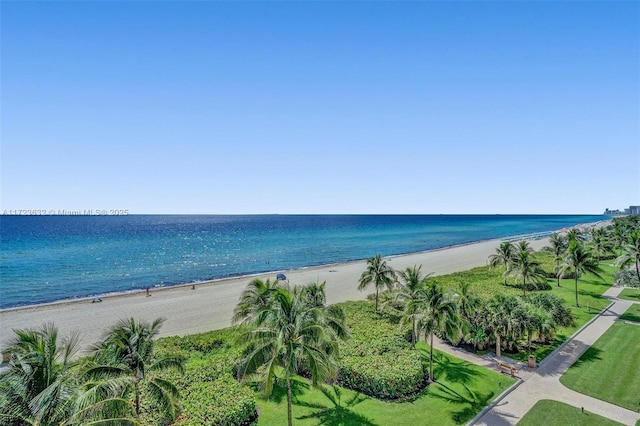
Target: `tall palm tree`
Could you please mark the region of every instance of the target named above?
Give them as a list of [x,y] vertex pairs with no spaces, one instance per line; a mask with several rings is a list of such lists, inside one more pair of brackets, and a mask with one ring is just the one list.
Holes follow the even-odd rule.
[[135,413],[138,419],[140,415],[140,382],[145,381],[150,397],[166,419],[173,421],[179,413],[179,393],[176,387],[172,383],[153,374],[162,371],[172,369],[182,373],[183,360],[178,357],[164,357],[157,360],[154,356],[154,339],[157,335],[164,319],[159,318],[151,322],[139,321],[132,318],[121,320],[109,329],[103,340],[93,347],[93,360],[99,364],[88,373],[94,375],[127,376],[133,379]]
[[418,298],[408,301],[405,311],[411,312],[416,320],[418,330],[425,333],[425,340],[429,339],[430,350],[429,363],[429,380],[434,382],[433,367],[433,342],[434,334],[438,333],[452,338],[456,338],[459,332],[459,319],[457,305],[454,295],[450,292],[445,292],[441,284],[431,282],[421,287],[418,291]]
[[531,246],[524,240],[519,243],[514,257],[512,263],[510,275],[522,280],[523,295],[526,296],[526,289],[527,283],[539,283],[545,281],[544,273],[540,267],[540,263],[535,258]]
[[567,238],[563,235],[558,233],[553,233],[549,238],[549,245],[542,248],[544,251],[553,255],[554,259],[554,273],[556,274],[557,284],[558,288],[560,285],[560,280],[562,277],[562,266],[566,252],[568,248],[568,242]]
[[240,299],[234,310],[234,314],[231,321],[235,324],[244,322],[245,324],[256,319],[252,316],[256,313],[264,314],[266,310],[260,309],[271,304],[271,299],[275,292],[285,284],[277,280],[272,282],[268,279],[264,281],[260,279],[253,279],[247,286],[241,295]]
[[573,227],[567,231],[566,236],[567,240],[569,243],[573,241],[584,242],[584,239],[583,230],[577,227]]
[[599,259],[603,257],[614,253],[613,247],[611,242],[606,233],[605,228],[593,228],[590,233],[589,245],[597,257]]
[[[406,308],[407,304],[412,300],[415,300],[420,297],[420,290],[426,285],[428,277],[432,275],[431,273],[423,277],[421,273],[421,266],[414,265],[414,266],[399,272],[400,278],[396,295],[397,300],[403,302]],[[405,312],[403,324],[411,322],[411,346],[415,348],[416,336],[416,317],[414,313],[408,312],[405,308]]]
[[578,240],[570,241],[568,250],[563,265],[563,270],[573,269],[575,282],[575,298],[576,306],[579,307],[578,292],[578,279],[582,273],[591,273],[599,278],[603,278],[599,274],[603,272],[598,263],[589,251],[585,249],[584,245]]
[[43,425],[118,424],[138,424],[128,415],[132,412],[130,403],[121,397],[127,388],[126,381],[118,380],[88,381],[83,377],[80,363],[74,358],[78,351],[78,335],[73,333],[69,338],[59,339],[58,330],[51,322],[38,329],[15,330],[16,336],[7,349],[10,354],[9,369],[0,375],[0,423],[8,425]]
[[616,264],[621,267],[628,267],[635,262],[635,267],[638,278],[640,281],[640,230],[636,229],[629,234],[624,245],[622,246],[624,251],[623,254],[616,259]]
[[304,367],[310,375],[314,385],[329,377],[334,377],[337,372],[338,340],[349,336],[344,324],[332,325],[328,319],[327,307],[319,301],[317,288],[310,292],[306,287],[295,287],[291,289],[287,284],[276,290],[270,299],[270,303],[257,309],[263,312],[250,313],[249,327],[244,333],[243,338],[250,343],[248,355],[241,361],[238,371],[239,376],[249,376],[257,371],[261,371],[261,380],[266,396],[271,394],[276,373],[280,368],[284,372],[287,391],[287,403],[288,425],[292,426],[292,397],[291,376]]
[[495,268],[499,266],[503,266],[505,270],[503,277],[503,284],[506,285],[506,279],[515,254],[515,245],[511,242],[502,242],[498,248],[496,248],[496,253],[490,256],[488,260],[489,265],[491,268]]
[[396,280],[396,275],[394,270],[387,265],[386,261],[382,259],[381,255],[379,254],[371,258],[367,259],[367,268],[361,275],[359,282],[358,290],[363,290],[371,284],[375,286],[376,290],[375,301],[375,308],[377,312],[378,310],[379,290],[386,288],[391,290]]

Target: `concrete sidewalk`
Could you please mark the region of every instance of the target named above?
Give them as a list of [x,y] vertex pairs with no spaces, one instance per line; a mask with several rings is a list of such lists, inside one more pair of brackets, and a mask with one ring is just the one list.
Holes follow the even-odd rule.
[[528,378],[523,378],[524,382],[484,415],[476,424],[493,426],[506,425],[515,425],[531,408],[538,401],[542,399],[556,400],[579,408],[584,407],[588,411],[624,424],[634,426],[640,418],[639,413],[590,397],[567,388],[560,383],[559,379],[580,357],[588,348],[592,345],[612,326],[615,321],[633,302],[616,299],[622,288],[616,287],[611,287],[602,296],[614,300],[613,305],[568,342],[564,347],[553,355],[547,362]]
[[[635,412],[571,390],[560,383],[559,379],[579,358],[593,344],[611,327],[616,320],[633,302],[616,298],[623,289],[619,287],[610,287],[602,296],[615,302],[608,309],[572,338],[539,368],[535,370],[520,366],[517,376],[524,381],[519,386],[506,396],[495,406],[484,414],[475,424],[492,426],[515,425],[533,406],[538,401],[544,399],[556,400],[579,408],[583,407],[588,411],[624,424],[634,426],[640,419],[640,413]],[[438,341],[433,344],[438,349],[472,363],[492,369],[496,369],[496,359],[491,356],[479,356]]]

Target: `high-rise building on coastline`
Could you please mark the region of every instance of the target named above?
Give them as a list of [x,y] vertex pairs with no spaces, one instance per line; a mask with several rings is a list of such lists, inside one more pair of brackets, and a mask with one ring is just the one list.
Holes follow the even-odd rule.
[[618,209],[614,210],[609,210],[607,207],[604,212],[605,215],[640,215],[640,206],[636,205],[637,206],[630,206],[629,208],[622,210],[622,211]]

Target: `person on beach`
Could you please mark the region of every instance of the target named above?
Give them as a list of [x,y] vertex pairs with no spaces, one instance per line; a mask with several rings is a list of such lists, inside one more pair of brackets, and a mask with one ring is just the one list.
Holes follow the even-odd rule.
[[149,287],[147,287],[146,290],[146,297],[150,297],[151,296]]

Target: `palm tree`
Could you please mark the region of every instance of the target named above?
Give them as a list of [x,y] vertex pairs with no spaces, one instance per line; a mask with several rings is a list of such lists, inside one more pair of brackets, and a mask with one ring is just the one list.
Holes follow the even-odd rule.
[[458,305],[458,309],[461,321],[461,331],[466,334],[469,331],[475,329],[476,341],[478,340],[477,337],[484,333],[478,333],[478,323],[477,319],[480,313],[482,302],[481,298],[475,293],[471,291],[471,285],[467,282],[461,282],[459,285],[459,290],[456,296],[456,300]]
[[250,343],[248,355],[242,360],[238,369],[238,374],[243,377],[251,375],[257,371],[261,371],[261,381],[266,396],[271,394],[276,373],[280,368],[284,371],[287,394],[288,425],[292,426],[292,397],[291,376],[303,368],[310,374],[314,386],[326,378],[334,377],[337,372],[338,340],[349,337],[344,323],[336,324],[338,308],[330,312],[322,302],[324,297],[319,298],[317,293],[324,293],[324,288],[295,287],[291,289],[285,284],[273,293],[268,304],[257,308],[256,312],[249,313],[249,328],[244,332],[243,338]]
[[140,417],[140,386],[142,381],[146,382],[149,395],[165,418],[173,421],[179,413],[179,393],[176,387],[172,383],[153,374],[162,371],[172,369],[181,373],[183,360],[177,357],[164,357],[157,360],[154,356],[154,339],[157,335],[164,319],[159,318],[151,322],[139,321],[132,318],[121,320],[109,329],[103,340],[93,347],[93,359],[100,365],[90,370],[89,374],[96,376],[103,375],[120,377],[125,376],[133,378],[135,416]]
[[530,246],[529,243],[523,240],[518,245],[517,250],[513,259],[510,274],[511,275],[522,280],[523,295],[526,296],[526,290],[527,282],[532,283],[538,283],[544,281],[544,273],[540,268],[540,263],[534,258],[533,251]]
[[[406,307],[410,301],[419,298],[420,290],[426,285],[428,277],[432,275],[421,276],[421,266],[414,265],[414,266],[399,272],[400,278],[396,295],[396,299],[402,301]],[[405,308],[404,313],[403,325],[411,322],[411,346],[415,348],[416,336],[416,317],[414,313],[408,312]]]
[[396,275],[393,269],[387,265],[386,261],[383,260],[380,254],[378,254],[374,257],[367,259],[367,268],[361,275],[359,282],[358,290],[363,290],[371,284],[375,286],[376,290],[375,301],[375,309],[378,311],[379,290],[385,288],[391,290],[396,280]]
[[600,274],[602,270],[590,252],[585,249],[582,243],[578,239],[570,241],[568,250],[563,265],[563,270],[573,269],[575,282],[575,298],[576,306],[579,307],[578,292],[578,279],[581,274],[586,273],[591,273],[599,278],[602,278]]
[[272,297],[278,289],[285,285],[278,280],[271,282],[268,278],[265,282],[259,279],[253,279],[247,286],[241,295],[240,299],[234,311],[232,322],[235,324],[243,322],[247,323],[254,320],[253,314],[259,312],[263,314],[266,312],[261,308],[269,306]]
[[433,342],[434,334],[438,333],[452,338],[456,337],[459,331],[459,319],[457,306],[454,295],[449,292],[445,292],[441,284],[433,283],[429,283],[418,290],[418,297],[408,302],[405,310],[412,313],[413,317],[416,321],[418,330],[425,333],[425,339],[429,338],[430,351],[429,362],[429,380],[434,382],[433,369]]
[[579,228],[575,227],[570,229],[567,232],[566,237],[569,243],[573,241],[583,242],[584,240],[582,232]]
[[624,253],[616,259],[616,264],[620,267],[628,267],[635,262],[635,267],[638,278],[640,281],[640,230],[636,229],[629,234],[623,247]]
[[543,250],[553,255],[554,259],[554,273],[556,274],[557,282],[557,286],[560,287],[560,280],[562,277],[562,266],[568,245],[567,238],[561,234],[557,233],[553,233],[549,239],[549,246],[543,247]]
[[544,335],[551,338],[551,334],[554,334],[556,329],[560,327],[567,327],[576,325],[571,311],[564,300],[555,294],[542,292],[531,294],[527,299],[528,303],[538,308],[549,315],[549,321],[541,324],[541,328],[538,330],[539,334],[539,340]]
[[9,368],[0,377],[0,423],[10,425],[41,425],[120,424],[138,424],[129,416],[131,409],[129,402],[121,397],[127,387],[126,381],[118,380],[86,381],[82,374],[80,362],[74,359],[78,351],[78,334],[72,334],[69,338],[59,339],[58,330],[51,322],[39,329],[15,330],[16,336],[7,349],[10,354]]
[[519,337],[523,328],[523,324],[519,322],[517,313],[521,306],[520,300],[514,296],[501,294],[497,294],[488,301],[487,306],[487,320],[488,324],[492,330],[496,341],[496,357],[501,358],[502,337],[506,338],[510,336],[515,339]]
[[488,260],[489,265],[492,269],[501,265],[504,266],[505,270],[503,277],[504,279],[503,284],[506,285],[506,278],[508,273],[515,254],[515,247],[513,243],[509,242],[502,242],[498,248],[496,248],[496,254],[491,255]]
[[545,333],[549,333],[549,326],[551,318],[550,314],[535,305],[528,303],[524,305],[524,314],[523,327],[527,334],[527,348],[530,352],[534,332],[538,332],[539,336],[541,334],[541,330]]
[[599,259],[607,255],[614,253],[613,248],[604,228],[593,228],[590,233],[590,238],[589,245],[598,258]]

